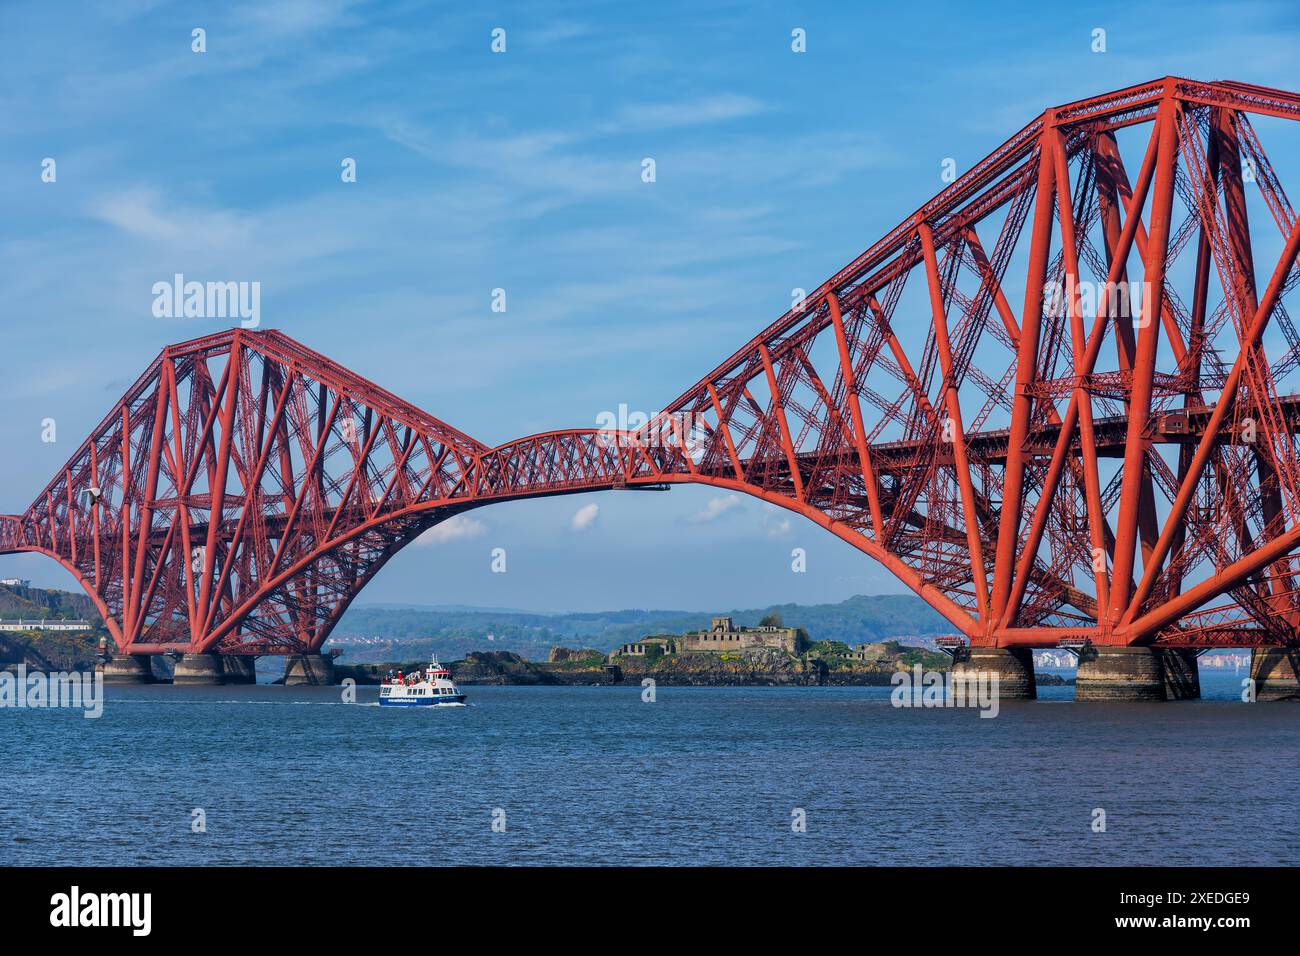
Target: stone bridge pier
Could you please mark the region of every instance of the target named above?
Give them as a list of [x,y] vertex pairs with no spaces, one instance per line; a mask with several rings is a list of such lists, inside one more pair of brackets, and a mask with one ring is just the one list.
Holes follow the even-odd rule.
[[1124,646],[1090,646],[1080,649],[1074,699],[1079,702],[1192,700],[1200,697],[1199,675],[1196,650]]
[[[208,653],[186,653],[174,656],[174,670],[171,683],[176,686],[206,686],[256,684],[256,656]],[[96,667],[107,685],[138,685],[166,681],[155,674],[152,654],[126,654],[114,653],[104,657]],[[332,654],[306,653],[285,656],[284,686],[310,686],[333,685],[336,681]]]
[[1254,682],[1256,701],[1300,701],[1300,649],[1277,647],[1257,647],[1252,650],[1250,677]]

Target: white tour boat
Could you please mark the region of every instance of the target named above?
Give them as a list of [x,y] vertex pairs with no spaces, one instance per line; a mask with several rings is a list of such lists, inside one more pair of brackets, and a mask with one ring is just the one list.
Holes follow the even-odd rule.
[[434,653],[430,662],[422,674],[404,675],[400,672],[390,673],[381,686],[379,703],[383,706],[437,706],[464,705],[466,695],[456,687],[447,669],[438,662]]

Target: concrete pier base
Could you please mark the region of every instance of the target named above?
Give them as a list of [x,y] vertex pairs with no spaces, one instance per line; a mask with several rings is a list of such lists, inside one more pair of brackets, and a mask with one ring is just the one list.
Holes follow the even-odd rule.
[[255,664],[256,656],[226,655],[220,655],[223,684],[256,684]]
[[100,662],[95,669],[103,675],[104,683],[119,685],[154,683],[150,655],[113,654],[109,659]]
[[1300,650],[1277,647],[1258,647],[1253,649],[1250,676],[1254,683],[1256,701],[1300,700],[1300,681],[1297,677],[1300,672]]
[[288,655],[285,664],[284,686],[335,685],[333,657],[319,654]]
[[1102,701],[1156,701],[1198,699],[1200,695],[1199,676],[1195,652],[1190,650],[1129,647],[1091,646],[1082,650],[1076,677],[1075,700],[1083,702]]
[[961,650],[953,662],[953,686],[966,681],[971,688],[976,680],[987,682],[993,674],[998,678],[998,700],[1036,700],[1036,684],[1031,650],[1027,648],[972,647]]
[[223,667],[220,656],[215,654],[197,654],[185,653],[176,664],[173,677],[173,684],[193,686],[204,685],[218,685],[223,683]]

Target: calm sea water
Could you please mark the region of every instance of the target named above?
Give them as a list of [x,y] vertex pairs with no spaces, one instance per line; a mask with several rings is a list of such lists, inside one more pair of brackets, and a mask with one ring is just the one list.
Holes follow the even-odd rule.
[[[555,688],[469,687],[471,707],[416,711],[342,704],[338,688],[112,688],[101,720],[66,711],[0,710],[0,864],[1298,864],[1300,831],[1294,797],[1300,763],[1300,705],[1238,703],[1239,674],[1204,674],[1205,701],[1146,705],[1074,705],[1071,687],[1042,689],[1039,703],[1004,704],[997,719],[979,719],[975,711],[894,709],[885,688],[659,688],[656,703],[642,703],[638,687]],[[1092,810],[1107,812],[1107,833],[1091,832]],[[806,811],[807,832],[791,832],[794,808]],[[206,814],[206,833],[191,832],[194,808]],[[504,811],[506,832],[492,832],[493,812]],[[361,702],[376,700],[377,688],[359,688]]]

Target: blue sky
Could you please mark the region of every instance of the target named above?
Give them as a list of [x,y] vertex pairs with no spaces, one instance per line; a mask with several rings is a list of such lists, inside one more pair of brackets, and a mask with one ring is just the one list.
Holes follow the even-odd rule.
[[[174,274],[261,282],[263,326],[279,328],[489,444],[552,427],[593,426],[601,410],[658,410],[789,306],[791,288],[813,288],[937,191],[944,157],[966,169],[1045,107],[1171,73],[1300,89],[1300,14],[1293,3],[548,4],[262,3],[207,5],[130,0],[107,5],[8,3],[0,14],[0,317],[4,374],[0,378],[0,511],[20,512],[161,347],[217,329],[218,320],[154,318],[151,285]],[[633,606],[710,609],[903,590],[885,570],[812,524],[754,500],[688,487],[665,494],[608,494],[496,505],[400,554],[361,598],[560,610]],[[66,587],[70,580],[47,559],[0,557],[0,571]],[[508,548],[509,573],[489,573],[491,548]],[[807,549],[808,573],[790,572],[793,547]],[[57,183],[40,182],[42,158],[57,159]],[[39,441],[44,417],[57,420],[58,442]],[[343,158],[357,160],[357,183],[340,182]],[[793,28],[807,30],[807,53],[790,51]],[[207,30],[207,53],[191,52],[193,28]],[[491,30],[506,29],[506,53],[491,53]],[[641,182],[642,158],[656,159],[657,182]],[[492,289],[506,289],[507,312],[490,311]],[[1096,27],[1107,30],[1107,52],[1090,51]]]

